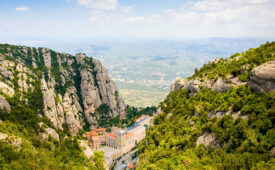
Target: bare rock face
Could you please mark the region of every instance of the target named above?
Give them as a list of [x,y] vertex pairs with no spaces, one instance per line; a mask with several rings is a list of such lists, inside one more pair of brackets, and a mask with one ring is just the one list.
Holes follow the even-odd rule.
[[0,131],[0,141],[10,143],[12,145],[17,147],[17,149],[20,149],[21,148],[22,140],[20,137],[12,136],[6,135],[8,134],[2,133]]
[[180,78],[176,80],[175,83],[173,83],[171,87],[171,91],[179,91],[183,88],[185,87],[186,81],[183,79]]
[[202,144],[206,147],[211,146],[218,147],[218,142],[213,133],[204,133],[197,139],[196,143],[196,147],[197,147]]
[[45,115],[51,120],[55,127],[62,129],[62,124],[61,119],[59,119],[57,112],[55,100],[56,95],[54,89],[55,88],[50,87],[54,85],[48,85],[45,79],[43,77],[41,80],[41,90],[43,94],[44,112]]
[[49,49],[45,48],[42,48],[43,57],[44,63],[46,67],[51,68],[51,57]]
[[178,79],[171,87],[171,91],[178,91],[183,88],[184,88],[190,91],[190,94],[194,94],[200,91],[202,87],[203,88],[212,89],[217,92],[225,92],[230,88],[233,86],[236,87],[240,85],[244,85],[247,83],[245,82],[241,82],[238,78],[231,75],[230,75],[225,79],[220,78],[216,81],[205,78],[200,78],[188,79],[182,80],[184,79]]
[[239,77],[235,77],[231,75],[230,75],[226,78],[228,79],[223,80],[220,78],[216,81],[212,87],[213,90],[217,92],[225,92],[233,86],[236,87],[240,85],[245,85],[246,83],[247,82],[242,82],[237,78]]
[[83,121],[80,115],[81,111],[82,113],[82,108],[81,108],[79,103],[78,102],[78,98],[76,95],[76,90],[74,87],[70,87],[65,94],[63,99],[63,103],[62,103],[64,111],[66,124],[68,128],[68,129],[72,135],[76,135],[77,134],[79,130],[81,130],[83,125]]
[[261,65],[257,67],[252,70],[252,77],[251,75],[250,80],[248,83],[248,84],[251,88],[253,90],[258,93],[263,93],[268,92],[274,89],[275,89],[275,60],[268,62]]
[[235,119],[239,118],[247,120],[248,118],[248,116],[246,115],[242,115],[240,111],[236,112],[229,111],[225,112],[218,112],[212,111],[208,113],[208,118],[212,118],[216,117],[220,119],[224,117],[223,116],[231,114],[234,120],[237,120]]
[[42,133],[41,135],[42,139],[47,140],[48,140],[49,136],[50,136],[56,140],[59,141],[59,136],[58,134],[54,129],[47,127],[46,126],[43,122],[40,122],[39,125],[40,127],[44,127],[44,129],[46,133]]
[[10,105],[3,96],[0,95],[0,110],[4,110],[8,112],[10,112],[11,108],[10,109]]
[[222,79],[220,78],[214,83],[213,88],[213,90],[217,92],[225,92],[232,86],[229,84],[224,83]]
[[[29,97],[35,92],[35,97],[39,97],[43,104],[43,110],[39,108],[37,115],[48,117],[56,129],[62,129],[66,126],[72,135],[76,135],[82,129],[86,122],[91,126],[97,126],[97,115],[95,115],[96,109],[102,104],[106,104],[110,107],[109,117],[118,117],[122,120],[125,116],[125,104],[120,96],[117,88],[113,81],[109,77],[108,72],[102,65],[100,61],[79,53],[74,56],[68,54],[58,53],[46,48],[32,48],[16,46],[4,47],[0,46],[2,50],[0,54],[0,92],[11,97],[16,93],[20,100],[27,104],[29,103]],[[4,97],[0,97],[0,108],[10,111],[10,106],[7,102]],[[43,134],[45,138],[49,134]],[[51,133],[51,129],[47,129]],[[18,81],[15,84],[14,80]],[[17,55],[13,56],[15,52]]]
[[92,125],[92,124],[96,124],[95,120],[90,114],[94,113],[96,108],[97,108],[100,106],[101,102],[98,90],[96,87],[96,86],[92,73],[86,70],[81,70],[81,90],[82,98],[84,106],[84,112],[88,122]]
[[92,155],[93,157],[93,151],[89,146],[87,141],[85,140],[78,140],[79,144],[83,151],[85,156],[89,159]]
[[121,119],[125,118],[125,105],[122,99],[119,95],[118,89],[117,88],[115,84],[110,78],[108,73],[106,69],[104,68],[99,60],[94,59],[93,62],[95,63],[95,67],[94,69],[97,74],[96,75],[96,79],[98,87],[99,93],[101,95],[101,99],[102,103],[104,103],[108,104],[112,112],[112,115],[113,117],[120,116]]
[[15,93],[13,88],[12,88],[5,83],[0,81],[0,91],[9,96],[13,96],[14,92]]
[[207,79],[202,79],[197,78],[193,79],[179,79],[172,85],[171,90],[172,91],[178,91],[183,88],[184,88],[190,91],[191,94],[195,94],[196,93],[202,88],[208,88],[210,89],[212,87],[213,83],[211,80]]
[[[113,117],[119,116],[122,120],[125,116],[125,105],[122,99],[119,95],[118,90],[114,83],[110,78],[106,69],[104,68],[99,60],[93,59],[94,66],[92,70],[86,69],[82,69],[80,73],[81,75],[81,91],[84,108],[84,112],[88,122],[92,125],[96,124],[96,120],[93,114],[98,107],[102,104],[107,104],[110,108],[112,116]],[[77,59],[78,63],[83,63],[83,56],[78,55]]]
[[14,77],[12,72],[8,70],[8,69],[7,65],[6,67],[4,66],[0,66],[0,72],[4,77],[9,79],[12,80],[13,80]]

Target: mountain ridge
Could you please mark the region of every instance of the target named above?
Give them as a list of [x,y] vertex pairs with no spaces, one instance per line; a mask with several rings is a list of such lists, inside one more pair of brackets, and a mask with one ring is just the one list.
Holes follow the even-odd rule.
[[96,115],[96,109],[105,103],[108,108],[107,116],[111,118],[119,117],[122,120],[125,116],[125,104],[120,96],[117,88],[114,83],[110,78],[106,69],[104,68],[99,60],[87,57],[83,54],[79,53],[74,56],[69,54],[59,53],[46,48],[31,48],[22,46],[0,45],[1,59],[1,90],[3,94],[11,97],[15,95],[27,104],[28,93],[30,96],[35,91],[38,97],[43,101],[35,111],[42,115],[46,115],[57,129],[63,129],[63,125],[66,125],[71,134],[75,135],[87,124],[92,127],[97,127],[97,120],[102,115]]
[[199,69],[196,69],[194,75],[184,80],[180,79],[175,82],[171,87],[171,91],[164,101],[159,104],[159,111],[160,115],[154,119],[154,126],[147,134],[147,140],[142,142],[138,147],[138,151],[140,155],[140,162],[137,169],[269,169],[275,167],[274,150],[275,145],[274,140],[275,131],[274,126],[275,100],[275,93],[274,89],[275,81],[275,77],[272,71],[275,67],[274,63],[275,59],[275,42],[268,42],[259,47],[242,53],[237,53],[226,59],[218,59],[210,62]]

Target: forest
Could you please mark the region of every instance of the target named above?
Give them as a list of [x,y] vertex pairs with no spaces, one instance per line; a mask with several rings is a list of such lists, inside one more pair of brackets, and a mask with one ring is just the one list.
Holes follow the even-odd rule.
[[[140,161],[138,169],[270,169],[275,168],[275,131],[274,127],[275,117],[275,90],[262,94],[258,94],[252,91],[248,85],[242,85],[237,87],[232,87],[225,93],[218,93],[211,89],[206,89],[202,88],[197,94],[190,95],[189,91],[183,88],[179,91],[171,92],[159,106],[162,110],[162,114],[155,118],[153,128],[147,132],[147,139],[138,145],[138,150],[140,157]],[[250,49],[237,60],[235,59],[239,54],[233,56],[231,62],[222,59],[217,63],[206,65],[200,69],[195,71],[195,74],[189,79],[199,76],[201,77],[214,78],[222,77],[232,73],[239,77],[244,76],[237,69],[244,65],[248,64],[252,67],[243,80],[249,79],[252,68],[267,61],[274,60],[275,42],[263,44],[258,49]],[[203,136],[211,136],[212,143],[206,146],[202,144],[197,145],[198,137]]]

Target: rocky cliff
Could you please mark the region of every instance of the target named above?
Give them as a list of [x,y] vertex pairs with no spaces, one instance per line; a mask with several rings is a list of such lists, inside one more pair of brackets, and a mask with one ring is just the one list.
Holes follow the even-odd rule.
[[95,110],[104,103],[109,107],[109,113],[105,113],[113,118],[118,117],[123,120],[125,116],[125,105],[116,86],[109,76],[107,71],[102,65],[100,61],[93,58],[88,57],[84,54],[77,54],[74,56],[69,54],[59,53],[47,48],[33,48],[22,46],[15,46],[4,44],[0,44],[0,95],[0,108],[9,111],[10,107],[5,98],[15,98],[27,105],[31,105],[38,115],[47,117],[53,124],[56,129],[64,129],[65,126],[73,136],[81,130],[85,124],[89,126],[96,127],[99,116]]
[[[254,50],[252,49],[249,51],[241,53],[237,53],[226,59],[218,59],[211,61],[199,70],[197,70],[193,76],[186,79],[179,78],[171,87],[171,91],[178,91],[183,88],[189,90],[190,94],[195,94],[203,88],[211,89],[217,92],[225,92],[232,87],[237,87],[241,85],[249,85],[251,89],[258,93],[265,93],[270,91],[275,88],[275,71],[274,42],[270,44],[268,43],[258,48],[264,48],[264,46],[270,46],[266,51]],[[255,54],[250,54],[252,50]]]

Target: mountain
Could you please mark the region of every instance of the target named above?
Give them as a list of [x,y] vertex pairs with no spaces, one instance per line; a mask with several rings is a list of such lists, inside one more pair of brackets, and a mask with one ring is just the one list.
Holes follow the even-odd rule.
[[138,169],[271,169],[275,167],[275,130],[274,126],[275,104],[275,42],[268,42],[259,47],[241,53],[237,53],[226,59],[216,59],[211,61],[199,69],[195,69],[195,74],[187,79],[179,79],[171,86],[171,91],[164,101],[159,104],[159,115],[154,120],[154,125],[152,129],[148,131],[146,140],[139,144],[138,149],[140,157]]
[[[4,168],[19,169],[25,168],[30,169],[45,168],[49,169],[68,168],[103,168],[103,159],[101,154],[96,152],[94,157],[90,149],[89,150],[85,141],[81,140],[81,133],[85,130],[99,126],[99,123],[113,121],[124,120],[126,112],[125,105],[114,82],[110,78],[107,71],[102,65],[100,61],[89,57],[84,54],[79,53],[74,56],[69,54],[59,53],[47,48],[33,48],[22,46],[16,46],[5,44],[0,44],[0,139],[0,169]],[[82,151],[84,147],[86,158]]]
[[[125,105],[120,96],[117,88],[114,83],[110,78],[107,71],[98,60],[91,58],[79,53],[74,56],[68,54],[58,53],[46,48],[31,48],[18,46],[2,45],[0,47],[1,57],[1,65],[0,69],[1,87],[3,93],[25,104],[35,107],[36,113],[47,117],[53,124],[55,128],[62,129],[65,124],[72,135],[76,135],[80,131],[87,122],[89,126],[96,126],[99,115],[96,115],[96,109],[105,104],[110,111],[108,116],[113,118],[118,116],[122,120],[125,116]],[[34,103],[37,101],[42,101],[39,103]]]
[[125,103],[130,105],[139,107],[156,106],[166,97],[169,92],[170,85],[175,81],[177,77],[187,78],[193,74],[196,67],[199,68],[205,63],[215,58],[216,56],[225,57],[232,55],[237,51],[244,51],[250,48],[255,48],[273,38],[209,38],[207,39],[194,39],[170,41],[168,40],[133,40],[125,41],[121,40],[111,41],[98,41],[94,40],[91,42],[87,41],[80,43],[73,42],[71,43],[64,43],[58,42],[52,43],[48,40],[46,45],[56,50],[73,53],[83,52],[90,56],[94,56],[98,58],[109,71],[112,78],[115,82]]

